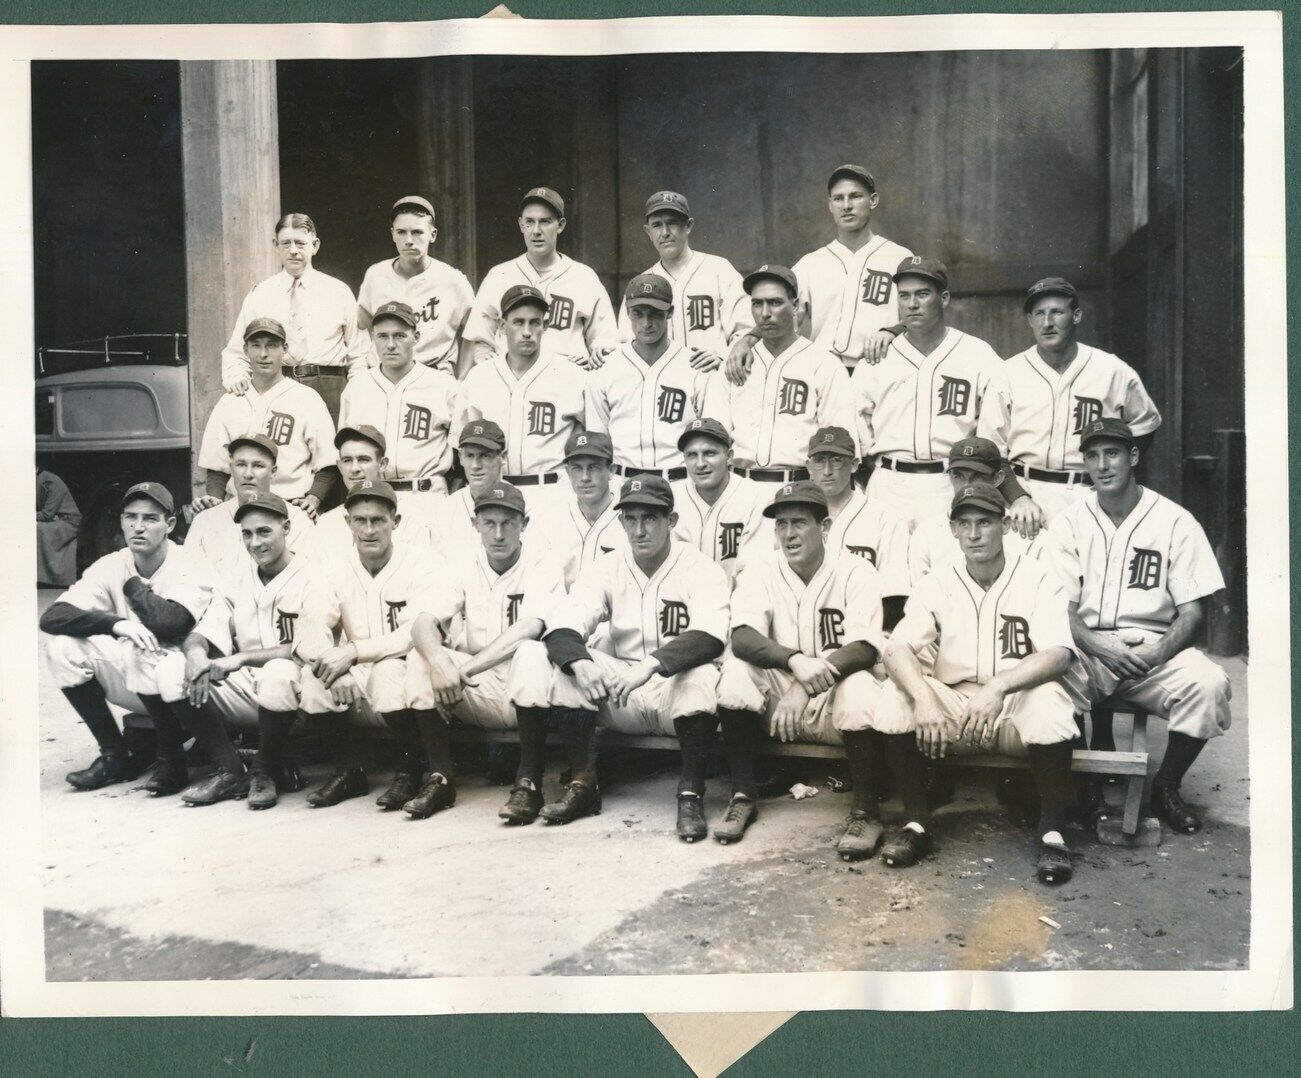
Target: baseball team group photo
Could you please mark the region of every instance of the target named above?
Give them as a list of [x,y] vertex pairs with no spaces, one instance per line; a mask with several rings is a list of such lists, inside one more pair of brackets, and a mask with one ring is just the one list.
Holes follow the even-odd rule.
[[55,982],[918,970],[1244,970],[1250,941],[1242,49],[1228,47],[821,55],[740,53],[378,60],[50,61],[32,64],[40,785],[46,978]]

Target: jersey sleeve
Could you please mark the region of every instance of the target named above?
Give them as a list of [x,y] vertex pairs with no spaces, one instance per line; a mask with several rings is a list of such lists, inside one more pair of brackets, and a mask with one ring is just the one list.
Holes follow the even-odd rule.
[[584,391],[584,426],[588,431],[609,434],[610,412],[608,393],[609,376],[608,371],[611,360],[606,363],[601,369],[590,373]]
[[725,375],[721,369],[709,374],[705,381],[702,396],[702,414],[706,417],[716,419],[731,434],[735,435],[732,412],[732,395]]
[[1146,390],[1138,374],[1128,366],[1124,364],[1122,389],[1123,397],[1122,416],[1133,434],[1138,437],[1150,434],[1159,428],[1162,418],[1155,404]]
[[567,628],[587,640],[601,623],[610,620],[610,589],[604,561],[599,559],[596,563],[580,571],[567,596],[556,603],[548,624],[548,632]]
[[632,332],[630,319],[625,302],[621,301],[617,315],[617,328],[619,341],[625,343],[632,341]]
[[744,291],[742,276],[728,260],[719,258],[719,273],[720,319],[727,342],[731,344],[740,336],[752,329],[754,325],[753,317],[748,295]]
[[892,632],[892,641],[899,641],[909,646],[914,652],[919,654],[939,639],[938,607],[942,596],[942,586],[935,574],[929,574],[916,584],[906,604],[903,617]]
[[819,396],[818,413],[818,426],[839,426],[852,433],[855,429],[856,419],[849,376],[841,362],[833,358],[827,360],[826,372]]
[[811,254],[807,254],[799,259],[791,268],[797,282],[797,299],[800,311],[807,314],[811,323],[812,317],[812,293],[810,283],[814,270]]
[[844,643],[864,642],[872,646],[879,655],[884,651],[884,624],[882,581],[879,573],[867,561],[855,566],[846,585],[846,622],[844,628]]
[[854,422],[846,428],[856,435],[861,456],[865,458],[873,455],[875,443],[873,420],[877,391],[878,376],[877,371],[878,365],[860,362],[856,366],[850,382]]
[[251,368],[243,350],[244,345],[243,336],[245,328],[253,316],[252,309],[252,302],[255,290],[249,290],[242,303],[227,343],[221,354],[221,377],[223,386],[228,392],[237,381],[249,378]]
[[549,562],[536,568],[530,575],[524,600],[521,606],[520,617],[525,619],[536,618],[549,627],[555,608],[565,597],[562,571],[559,565]]
[[728,578],[722,567],[705,559],[702,554],[700,561],[692,559],[695,564],[688,570],[691,575],[691,589],[688,607],[690,619],[689,629],[707,633],[726,645],[730,626],[730,599]]
[[376,297],[378,274],[380,264],[372,265],[366,269],[357,297],[358,306],[365,310],[368,316],[373,316],[374,311],[381,301]]
[[81,610],[110,613],[115,611],[114,595],[118,574],[117,559],[120,555],[113,554],[101,558],[94,562],[79,579],[60,596],[58,601],[67,603]]
[[456,582],[468,579],[468,570],[464,567],[452,563],[451,569],[442,580],[428,588],[423,594],[424,605],[421,612],[430,615],[437,624],[445,642],[449,637],[453,620],[459,615],[463,616],[465,608],[465,590]]
[[236,649],[233,620],[233,605],[231,599],[221,591],[217,591],[202,616],[198,619],[192,631],[201,636],[225,655],[234,654]]
[[309,464],[311,471],[315,473],[337,463],[338,455],[334,442],[336,431],[327,406],[319,394],[312,393],[305,408],[305,438],[309,451]]
[[1030,629],[1031,641],[1036,651],[1041,652],[1054,647],[1063,647],[1076,654],[1080,654],[1070,629],[1067,595],[1058,584],[1050,569],[1045,569],[1042,584],[1038,589]]
[[1068,603],[1078,603],[1082,600],[1083,566],[1080,558],[1078,541],[1068,514],[1058,514],[1041,533],[1034,544],[1038,549],[1037,557],[1047,565],[1056,581],[1062,589]]
[[988,343],[968,335],[968,339],[975,345],[977,358],[976,362],[977,376],[976,381],[977,417],[986,392],[992,379],[1001,369],[1003,361]]
[[164,586],[155,589],[159,597],[179,604],[187,610],[197,623],[202,617],[212,601],[215,590],[215,578],[212,570],[205,560],[185,551],[181,546],[169,551],[168,557],[181,559],[180,572]]
[[208,471],[230,472],[229,452],[226,448],[234,434],[230,429],[229,416],[228,397],[223,395],[215,405],[205,425],[197,461],[198,465]]
[[743,626],[749,627],[771,639],[773,621],[772,602],[768,586],[768,573],[756,564],[738,575],[731,599],[731,618],[733,631]]
[[457,336],[462,337],[472,311],[475,297],[473,289],[468,279],[464,273],[458,270],[452,280],[451,290],[452,310],[448,318],[454,324]]
[[608,295],[593,272],[596,297],[591,314],[584,328],[584,339],[590,351],[599,346],[617,345],[621,338],[612,305]]
[[1012,361],[1004,361],[1004,365],[990,378],[980,405],[977,427],[978,436],[994,442],[1003,458],[1007,457],[1011,407],[1011,386],[1006,364]]
[[1212,548],[1203,529],[1189,514],[1181,513],[1173,533],[1168,565],[1167,584],[1173,601],[1178,606],[1212,594],[1224,588],[1225,583]]
[[489,270],[476,295],[463,334],[465,339],[491,345],[495,343],[502,321],[500,302],[504,289],[501,284],[501,276],[494,268]]

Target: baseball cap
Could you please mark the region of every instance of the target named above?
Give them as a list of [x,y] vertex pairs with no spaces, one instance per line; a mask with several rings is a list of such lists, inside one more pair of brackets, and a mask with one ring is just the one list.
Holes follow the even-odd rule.
[[386,453],[386,441],[384,435],[373,426],[364,424],[353,427],[341,427],[335,436],[334,443],[336,449],[340,448],[345,441],[358,439],[368,441],[377,447],[381,454]]
[[578,430],[570,434],[565,444],[563,458],[565,462],[577,457],[595,457],[609,462],[613,462],[613,451],[611,438],[606,433],[582,430]]
[[688,219],[691,215],[687,199],[681,194],[671,191],[658,191],[647,200],[645,208],[645,216],[649,217],[652,213],[662,210],[668,210],[676,213]]
[[987,509],[1002,515],[1007,512],[1007,502],[999,489],[991,484],[983,482],[976,482],[963,487],[955,493],[951,503],[949,516],[951,520],[960,509],[966,506],[976,506]]
[[384,501],[397,508],[398,502],[396,493],[390,484],[382,480],[363,479],[350,487],[343,503],[346,508],[355,502],[367,498],[371,498]]
[[973,469],[988,475],[997,473],[1002,463],[1001,453],[995,443],[987,439],[978,437],[970,437],[957,440],[952,444],[948,457],[949,467],[959,466]]
[[521,211],[531,202],[541,201],[555,211],[558,217],[563,218],[565,214],[565,207],[563,199],[554,189],[543,186],[530,189],[523,197],[520,204]]
[[1081,434],[1079,443],[1081,451],[1092,441],[1105,440],[1117,440],[1132,445],[1136,443],[1136,439],[1128,425],[1122,419],[1111,417],[1097,419],[1088,424]]
[[810,440],[806,454],[811,457],[815,452],[834,453],[855,458],[858,454],[858,448],[855,439],[846,428],[836,426],[827,426],[819,429]]
[[506,436],[498,424],[490,420],[477,420],[466,425],[460,435],[458,442],[458,448],[463,448],[467,446],[477,446],[496,451],[500,451],[506,448]]
[[261,317],[250,320],[244,331],[243,338],[245,342],[260,334],[273,336],[283,342],[287,340],[285,329],[279,321],[268,317]]
[[915,276],[930,280],[939,285],[943,291],[948,291],[949,284],[946,266],[940,261],[933,258],[917,256],[911,256],[901,261],[892,277],[896,282],[901,278],[907,276]]
[[526,513],[524,496],[518,488],[507,482],[503,482],[496,486],[489,488],[478,495],[474,495],[474,507],[476,512],[481,509],[492,507],[500,507],[515,511],[522,515]]
[[252,445],[258,447],[270,455],[274,463],[278,456],[278,445],[264,434],[258,432],[248,434],[232,439],[227,445],[228,452],[232,454],[239,445]]
[[1045,295],[1058,295],[1066,297],[1074,303],[1078,303],[1078,291],[1073,284],[1061,277],[1048,277],[1035,282],[1027,291],[1023,306],[1023,310],[1028,313],[1037,299]]
[[391,219],[397,216],[400,211],[405,208],[417,208],[427,213],[432,217],[436,214],[431,203],[420,195],[407,195],[400,198],[393,204],[391,212]]
[[712,418],[702,418],[693,420],[687,425],[678,439],[677,446],[681,451],[691,439],[697,436],[703,436],[711,438],[729,448],[733,445],[731,436],[721,422]]
[[829,514],[828,501],[824,492],[814,483],[808,480],[803,480],[787,484],[779,488],[771,503],[762,512],[766,518],[774,518],[781,507],[789,505],[797,505],[812,506],[820,511],[819,520]]
[[643,273],[632,279],[626,291],[625,298],[626,306],[631,309],[636,306],[648,306],[665,312],[673,306],[672,287],[667,280],[654,273]]
[[784,284],[792,294],[798,295],[798,286],[796,278],[793,272],[785,266],[764,264],[746,276],[743,281],[743,288],[747,294],[752,292],[756,284],[764,280],[775,280]]
[[828,180],[828,191],[834,185],[837,180],[844,178],[854,179],[866,185],[867,189],[872,193],[876,193],[876,185],[873,175],[863,166],[850,163],[837,167],[831,174]]
[[533,303],[540,307],[544,313],[549,310],[549,303],[541,291],[532,285],[524,284],[516,284],[507,289],[501,300],[501,313],[503,317],[516,307],[526,303]]
[[288,506],[282,497],[270,492],[257,494],[242,502],[236,509],[234,513],[234,520],[238,523],[247,512],[257,509],[271,512],[287,519],[289,515]]
[[175,504],[170,492],[164,485],[154,482],[146,481],[131,486],[124,494],[121,503],[123,509],[131,501],[138,497],[144,497],[154,502],[170,516],[175,514]]
[[626,507],[641,506],[671,511],[674,506],[674,496],[668,481],[660,476],[648,474],[627,479],[623,482],[615,508],[621,510]]
[[372,325],[385,317],[398,319],[413,329],[417,328],[419,322],[418,317],[410,306],[400,301],[390,301],[379,305],[372,317]]

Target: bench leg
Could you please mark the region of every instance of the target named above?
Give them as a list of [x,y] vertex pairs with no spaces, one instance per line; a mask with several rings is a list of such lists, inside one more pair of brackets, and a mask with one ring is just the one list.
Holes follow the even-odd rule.
[[[1146,776],[1134,776],[1129,779],[1124,804],[1122,827],[1124,834],[1133,836],[1137,832],[1146,780]],[[1137,710],[1133,714],[1133,733],[1131,745],[1131,751],[1138,753],[1147,752],[1146,733],[1147,713]]]

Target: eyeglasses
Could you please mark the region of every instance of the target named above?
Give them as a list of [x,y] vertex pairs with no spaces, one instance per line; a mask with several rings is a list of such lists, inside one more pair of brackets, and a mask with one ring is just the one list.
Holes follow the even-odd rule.
[[276,240],[276,246],[281,249],[285,250],[296,249],[304,249],[311,245],[312,241],[308,241],[295,239]]

